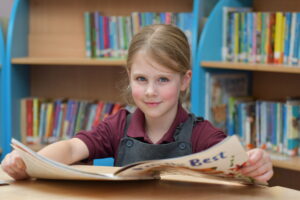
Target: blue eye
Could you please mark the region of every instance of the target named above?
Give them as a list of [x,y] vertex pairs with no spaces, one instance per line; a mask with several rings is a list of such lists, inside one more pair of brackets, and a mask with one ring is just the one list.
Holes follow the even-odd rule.
[[159,77],[159,82],[168,82],[170,80],[168,78],[162,77],[160,79]]
[[146,79],[145,77],[136,77],[136,80],[139,81],[143,82],[147,80]]

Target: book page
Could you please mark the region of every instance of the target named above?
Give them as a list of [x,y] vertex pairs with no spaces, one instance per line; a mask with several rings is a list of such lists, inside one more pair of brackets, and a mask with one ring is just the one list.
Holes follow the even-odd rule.
[[[108,167],[104,168],[98,172],[96,170],[92,170],[92,165],[89,170],[84,170],[84,168],[80,168],[75,166],[74,167],[63,164],[49,159],[45,157],[38,154],[30,149],[26,146],[14,139],[12,139],[12,144],[13,148],[17,151],[24,161],[26,166],[26,171],[29,176],[35,178],[45,179],[68,180],[132,180],[137,178],[129,177],[118,177],[113,175],[113,170],[109,169]],[[107,173],[105,173],[105,169],[107,169]],[[148,177],[144,179],[149,179]]]
[[[204,174],[209,175],[212,177],[221,177],[233,181],[237,181],[242,183],[251,184],[255,181],[251,178],[243,175],[237,171],[240,168],[245,164],[248,159],[247,154],[236,136],[231,136],[223,140],[223,141],[204,151],[185,156],[175,158],[167,159],[144,161],[126,166],[117,171],[115,174],[122,177],[135,176],[139,175],[142,176],[158,176],[166,174],[179,174],[190,175],[195,176]],[[264,184],[263,182],[258,184]]]

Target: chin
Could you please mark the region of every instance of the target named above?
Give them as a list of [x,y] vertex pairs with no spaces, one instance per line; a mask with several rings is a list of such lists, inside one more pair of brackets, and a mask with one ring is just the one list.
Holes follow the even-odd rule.
[[145,116],[152,118],[156,118],[161,117],[164,113],[160,111],[154,110],[155,109],[151,110],[147,108],[148,109],[142,109],[143,113],[144,111]]

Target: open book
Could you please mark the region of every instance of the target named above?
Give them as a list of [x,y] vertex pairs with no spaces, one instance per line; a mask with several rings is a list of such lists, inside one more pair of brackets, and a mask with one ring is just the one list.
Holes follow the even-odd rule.
[[99,172],[94,170],[84,170],[84,168],[78,168],[53,161],[33,151],[23,144],[12,138],[12,146],[20,155],[23,159],[26,165],[26,171],[32,178],[51,179],[74,180],[131,180],[154,179],[160,178],[160,175],[180,174],[184,175],[199,176],[208,175],[212,178],[224,178],[231,181],[236,181],[247,184],[257,183],[262,184],[254,181],[252,178],[244,176],[237,171],[244,165],[248,158],[247,154],[236,136],[232,136],[226,138],[221,142],[206,150],[201,152],[175,158],[143,161],[134,163],[120,168],[114,168],[114,170],[103,171]]

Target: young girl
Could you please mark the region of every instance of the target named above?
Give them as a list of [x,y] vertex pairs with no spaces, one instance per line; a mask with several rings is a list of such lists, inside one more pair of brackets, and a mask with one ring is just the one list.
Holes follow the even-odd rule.
[[[97,158],[114,157],[116,166],[122,166],[134,162],[143,160],[167,158],[185,155],[205,150],[223,140],[226,136],[223,132],[215,128],[207,121],[187,113],[181,105],[182,99],[188,89],[192,75],[190,59],[190,48],[186,37],[181,30],[171,25],[152,25],[142,29],[132,40],[128,51],[127,66],[129,81],[128,91],[137,108],[135,112],[131,114],[123,109],[116,114],[107,118],[92,130],[79,132],[74,138],[52,144],[38,152],[42,155],[65,164],[71,164],[83,160],[89,161]],[[255,149],[248,152],[249,160],[241,172],[260,181],[268,181],[273,175],[272,165],[268,154],[260,149]],[[25,171],[26,167],[18,153],[13,151],[5,157],[2,163],[3,170],[16,180],[29,178]]]

